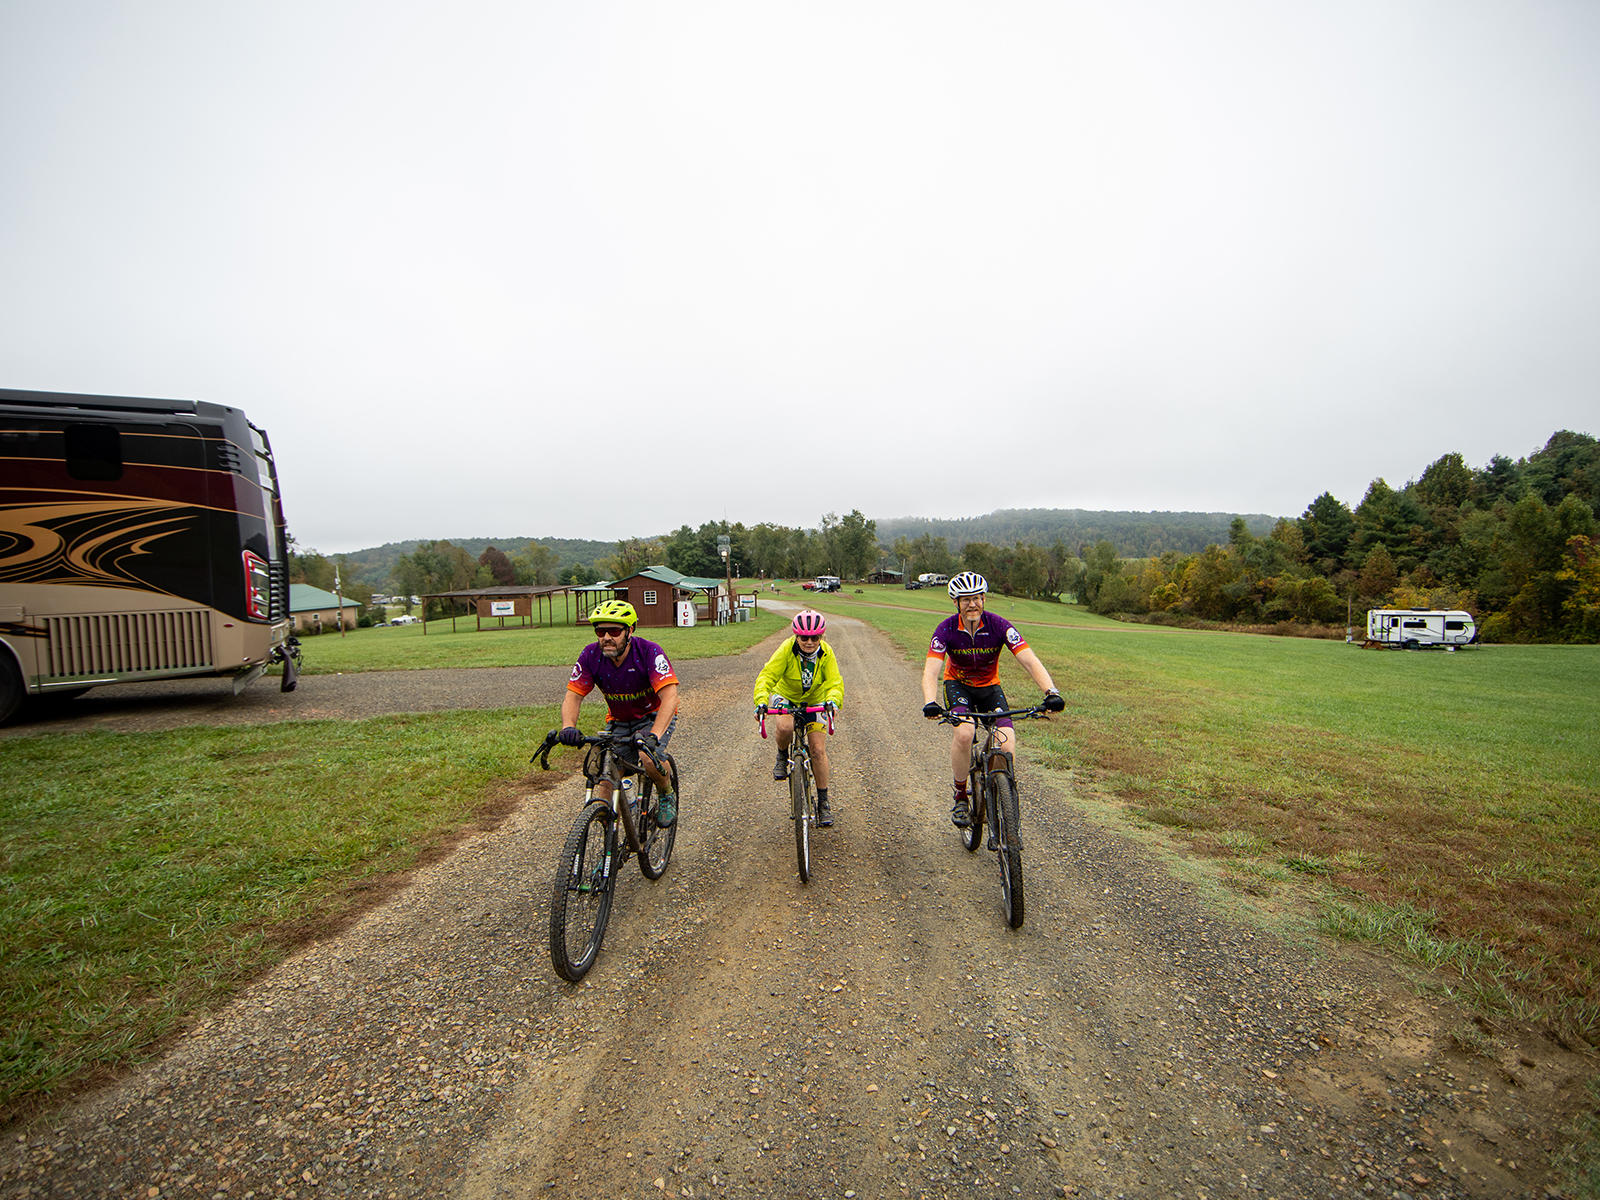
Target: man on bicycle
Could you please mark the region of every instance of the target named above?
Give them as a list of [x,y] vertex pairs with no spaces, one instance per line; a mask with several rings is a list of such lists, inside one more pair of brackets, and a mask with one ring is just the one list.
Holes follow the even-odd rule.
[[[1045,695],[1042,707],[1051,712],[1061,712],[1065,706],[1049,673],[1018,630],[1008,620],[986,611],[987,580],[976,572],[964,571],[950,579],[947,589],[957,612],[940,623],[932,635],[923,673],[924,717],[937,720],[946,710],[935,700],[939,681],[944,680],[946,703],[950,711],[981,712],[1010,708],[999,682],[999,660],[1002,649],[1009,649]],[[954,777],[951,821],[960,829],[970,824],[967,770],[976,726],[964,721],[956,725],[951,747],[951,764]],[[1010,717],[997,720],[999,748],[1015,753],[1015,727]]]
[[[581,651],[562,696],[560,742],[566,745],[582,745],[583,735],[576,725],[583,697],[598,686],[608,703],[607,731],[623,733],[657,762],[676,725],[678,680],[661,646],[632,634],[638,619],[634,606],[621,599],[609,599],[594,607],[588,617],[597,639]],[[672,824],[676,816],[676,796],[660,784],[655,820],[663,826]],[[596,797],[610,799],[610,784],[596,784]]]
[[[837,708],[843,696],[842,679],[833,650],[824,639],[825,619],[822,613],[807,609],[797,614],[791,623],[792,636],[783,642],[758,674],[754,689],[754,703],[774,710],[777,750],[773,779],[781,780],[787,777],[787,756],[796,720],[794,715],[775,711],[782,708],[826,705]],[[829,796],[829,764],[826,747],[826,722],[813,713],[805,716],[805,727],[817,788],[817,825],[825,827],[832,824]]]

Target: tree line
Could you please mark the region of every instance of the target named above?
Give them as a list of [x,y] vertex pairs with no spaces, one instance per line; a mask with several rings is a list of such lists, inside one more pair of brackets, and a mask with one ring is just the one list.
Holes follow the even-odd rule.
[[1227,623],[1344,623],[1347,613],[1375,607],[1459,608],[1475,613],[1486,641],[1600,642],[1600,523],[1600,442],[1588,435],[1560,431],[1539,451],[1519,461],[1496,455],[1485,468],[1470,468],[1458,453],[1445,454],[1399,490],[1378,478],[1353,510],[1326,491],[1315,498],[1297,520],[1280,519],[1266,536],[1257,536],[1235,518],[1226,545],[1214,544],[1195,554],[1167,553],[1137,560],[1120,559],[1114,546],[1102,541],[1087,551],[1078,599],[1099,613],[1174,614]]

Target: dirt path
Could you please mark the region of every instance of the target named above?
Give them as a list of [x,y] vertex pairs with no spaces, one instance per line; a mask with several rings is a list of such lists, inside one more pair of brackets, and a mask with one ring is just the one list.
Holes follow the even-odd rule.
[[818,832],[811,885],[798,883],[783,795],[750,715],[750,683],[773,643],[733,659],[682,663],[685,713],[676,741],[686,799],[676,857],[659,883],[626,869],[601,958],[583,985],[562,985],[547,962],[547,900],[554,859],[575,810],[572,780],[522,779],[518,809],[335,940],[310,947],[195,1032],[164,1060],[8,1141],[0,1152],[0,1196],[258,1197],[793,1196],[1541,1196],[1552,1181],[1546,1158],[1587,1062],[1536,1040],[1481,1058],[1452,1049],[1458,1015],[1425,1003],[1369,958],[1290,944],[1217,916],[1135,847],[1076,815],[1068,788],[1021,759],[1029,920],[1019,932],[1005,928],[993,855],[964,853],[947,821],[946,730],[920,720],[917,668],[859,622],[835,617],[829,630],[847,680],[846,706],[833,747],[836,828]]

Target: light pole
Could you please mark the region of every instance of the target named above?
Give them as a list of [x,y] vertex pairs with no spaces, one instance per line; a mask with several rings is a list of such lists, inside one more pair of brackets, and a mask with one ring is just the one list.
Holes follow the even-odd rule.
[[731,581],[731,538],[726,535],[719,535],[717,539],[718,552],[724,563],[727,589],[728,616],[730,621],[733,603],[733,597]]

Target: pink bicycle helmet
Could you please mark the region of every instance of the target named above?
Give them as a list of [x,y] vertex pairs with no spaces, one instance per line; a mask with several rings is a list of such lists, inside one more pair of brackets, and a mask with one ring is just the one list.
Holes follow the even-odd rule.
[[794,618],[791,625],[792,632],[797,636],[815,636],[820,637],[825,633],[826,623],[823,614],[817,611],[808,609],[800,611]]

